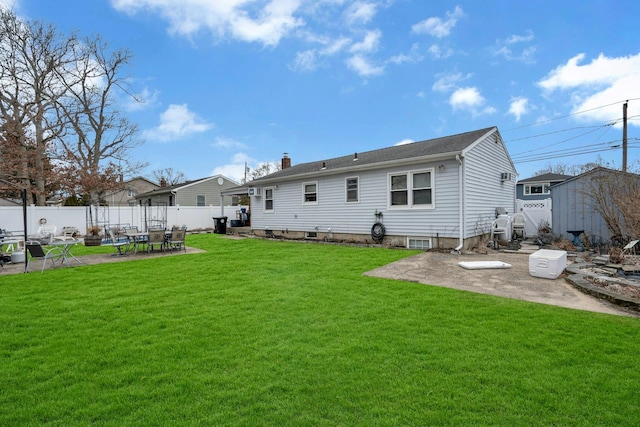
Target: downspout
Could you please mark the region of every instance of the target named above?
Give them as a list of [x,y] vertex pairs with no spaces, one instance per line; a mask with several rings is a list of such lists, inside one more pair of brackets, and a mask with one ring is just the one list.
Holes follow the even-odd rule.
[[461,155],[456,154],[456,160],[459,165],[459,217],[459,245],[451,252],[459,254],[464,245],[464,212],[463,199],[464,201],[463,192],[464,188],[463,181],[463,161]]

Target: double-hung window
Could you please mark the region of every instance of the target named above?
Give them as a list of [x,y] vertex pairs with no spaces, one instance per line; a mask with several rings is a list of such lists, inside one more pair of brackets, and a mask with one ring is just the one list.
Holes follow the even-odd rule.
[[346,202],[359,202],[359,181],[358,177],[350,177],[346,179],[345,183],[346,187]]
[[205,195],[197,195],[196,198],[196,206],[205,206]]
[[264,210],[267,211],[273,211],[274,209],[273,188],[265,188],[264,191]]
[[303,204],[317,204],[318,200],[318,194],[317,189],[318,187],[317,182],[309,182],[303,184]]
[[390,208],[433,208],[433,170],[421,170],[402,173],[394,173],[389,175],[389,204]]

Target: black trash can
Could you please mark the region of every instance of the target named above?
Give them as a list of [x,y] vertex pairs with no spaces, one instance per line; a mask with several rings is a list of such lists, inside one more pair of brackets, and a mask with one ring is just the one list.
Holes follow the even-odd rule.
[[227,217],[223,217],[213,217],[214,223],[214,233],[221,234],[226,234],[227,221]]

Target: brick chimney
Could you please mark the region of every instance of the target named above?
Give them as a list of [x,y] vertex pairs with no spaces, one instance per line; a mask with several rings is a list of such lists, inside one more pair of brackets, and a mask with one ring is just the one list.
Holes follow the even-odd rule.
[[163,176],[160,180],[160,187],[166,187],[167,185],[166,179]]
[[288,153],[284,153],[281,162],[281,169],[283,170],[287,168],[291,167],[291,160],[288,156]]

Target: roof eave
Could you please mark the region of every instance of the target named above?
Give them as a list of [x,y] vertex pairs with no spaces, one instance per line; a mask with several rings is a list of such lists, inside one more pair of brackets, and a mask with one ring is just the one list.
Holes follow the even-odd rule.
[[301,179],[340,174],[348,172],[374,170],[397,166],[411,165],[428,161],[433,162],[448,159],[455,159],[456,155],[462,155],[464,151],[454,151],[456,152],[438,153],[440,154],[408,158],[372,163],[361,165],[354,165],[347,167],[319,169],[319,170],[282,177],[269,178],[267,177],[261,178],[255,182],[248,182],[246,185],[250,187],[258,185],[269,184],[278,182],[295,181]]

